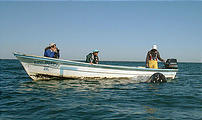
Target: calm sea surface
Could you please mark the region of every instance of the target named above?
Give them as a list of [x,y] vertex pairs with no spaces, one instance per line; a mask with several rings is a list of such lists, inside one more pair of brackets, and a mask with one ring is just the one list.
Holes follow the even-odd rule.
[[[137,81],[127,80],[67,80],[34,81],[29,78],[19,61],[15,60],[0,60],[0,120],[66,120],[70,119],[75,120],[112,120],[119,119],[130,120],[143,119],[141,120],[154,119],[174,119],[179,120],[183,119],[192,120],[190,119],[202,120],[202,64],[192,63],[179,63],[179,71],[176,79],[172,80],[171,82],[159,84],[143,83],[137,83]],[[135,62],[101,62],[107,64],[131,66],[143,66],[145,63]]]

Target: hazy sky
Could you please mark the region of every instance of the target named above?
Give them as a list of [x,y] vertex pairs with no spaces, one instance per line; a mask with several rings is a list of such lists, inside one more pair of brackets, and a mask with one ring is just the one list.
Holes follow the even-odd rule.
[[100,60],[121,60],[125,61],[129,60],[136,61],[144,61],[147,51],[150,50],[153,44],[157,44],[161,55],[163,59],[172,58],[176,58],[180,61],[202,62],[202,2],[0,2],[0,58],[15,58],[12,54],[13,50],[27,54],[43,55],[44,49],[50,42],[55,42],[61,51],[61,57],[64,59],[85,59],[85,56],[94,49],[100,49]]

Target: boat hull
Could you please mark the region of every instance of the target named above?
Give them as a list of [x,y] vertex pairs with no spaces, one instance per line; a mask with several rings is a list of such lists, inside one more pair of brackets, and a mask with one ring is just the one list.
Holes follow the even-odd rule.
[[47,79],[51,79],[60,77],[61,78],[92,79],[112,79],[117,78],[122,79],[120,78],[128,79],[132,79],[140,77],[147,78],[148,78],[155,73],[161,73],[167,78],[174,79],[176,75],[177,70],[175,69],[155,69],[145,68],[131,67],[117,66],[105,65],[91,64],[80,62],[65,60],[51,58],[36,56],[14,53],[14,54],[21,63],[23,66],[28,75],[34,80]]

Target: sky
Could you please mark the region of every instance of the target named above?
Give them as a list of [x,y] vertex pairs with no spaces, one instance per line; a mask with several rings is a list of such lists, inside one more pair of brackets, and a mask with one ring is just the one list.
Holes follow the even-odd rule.
[[99,56],[100,60],[121,61],[145,61],[146,54],[151,48],[153,44],[157,45],[162,58],[166,59],[171,58],[175,58],[182,62],[202,62],[202,2],[142,2],[138,1],[118,2],[83,2],[79,1],[75,2],[70,1],[62,2],[39,2],[8,2],[0,1],[0,59],[11,59],[15,58],[12,53],[15,51],[27,54],[38,55],[43,56],[44,48],[53,42],[56,43],[60,51],[62,59],[75,60],[84,60],[86,55],[95,49],[100,50]]

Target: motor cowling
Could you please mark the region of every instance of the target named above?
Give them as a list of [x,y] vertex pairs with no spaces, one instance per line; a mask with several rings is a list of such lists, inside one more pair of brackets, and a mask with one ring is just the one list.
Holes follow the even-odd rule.
[[167,59],[166,63],[165,64],[165,68],[168,69],[178,69],[178,66],[177,59]]

